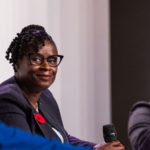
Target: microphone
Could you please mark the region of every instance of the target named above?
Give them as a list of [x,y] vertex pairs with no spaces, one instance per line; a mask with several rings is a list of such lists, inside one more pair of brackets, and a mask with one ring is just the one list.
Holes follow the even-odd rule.
[[117,139],[117,133],[115,128],[113,124],[106,124],[108,125],[104,125],[103,128],[103,136],[106,143],[109,142],[116,141]]

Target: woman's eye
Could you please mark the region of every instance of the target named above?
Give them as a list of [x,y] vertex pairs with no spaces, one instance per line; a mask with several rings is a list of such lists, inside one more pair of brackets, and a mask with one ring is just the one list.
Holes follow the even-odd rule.
[[37,58],[34,58],[33,61],[40,62],[41,62],[41,59]]
[[56,59],[49,59],[48,62],[52,64],[56,63]]

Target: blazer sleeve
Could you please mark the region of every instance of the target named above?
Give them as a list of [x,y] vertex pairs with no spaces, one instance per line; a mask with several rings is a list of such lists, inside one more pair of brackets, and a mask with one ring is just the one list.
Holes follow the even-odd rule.
[[27,118],[25,113],[24,110],[25,109],[23,105],[19,103],[18,104],[12,95],[1,95],[0,98],[0,121],[4,122],[5,124],[9,126],[13,126],[19,128],[20,128],[28,132],[31,132],[30,127],[28,124]]
[[150,103],[148,102],[146,102],[142,101],[144,102],[139,102],[134,105],[131,110],[128,125],[128,134],[133,150],[149,150],[150,148]]
[[82,146],[90,148],[92,148],[97,144],[95,143],[94,143],[82,140],[79,139],[70,135],[66,132],[66,134],[68,138],[69,144],[74,145]]

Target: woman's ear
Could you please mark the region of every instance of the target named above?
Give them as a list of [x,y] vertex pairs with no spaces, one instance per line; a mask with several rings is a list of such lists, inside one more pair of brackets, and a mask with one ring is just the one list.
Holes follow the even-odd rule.
[[16,63],[15,65],[15,69],[18,70],[19,68],[19,63]]
[[16,70],[19,69],[18,65],[16,64],[15,66]]
[[15,65],[15,69],[18,70],[19,68],[19,67],[16,63]]
[[19,65],[20,61],[19,59],[17,60],[15,60],[15,69],[18,70],[19,69]]

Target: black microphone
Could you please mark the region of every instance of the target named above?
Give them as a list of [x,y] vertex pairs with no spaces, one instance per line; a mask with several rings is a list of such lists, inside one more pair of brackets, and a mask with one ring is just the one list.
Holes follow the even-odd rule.
[[103,136],[106,143],[109,142],[116,141],[117,139],[117,133],[115,128],[113,124],[106,124],[108,125],[104,125],[103,128]]

